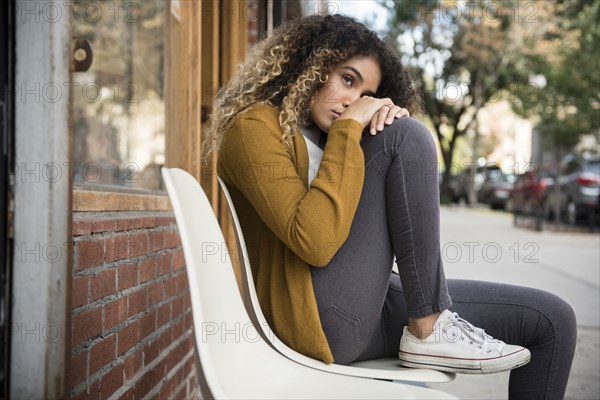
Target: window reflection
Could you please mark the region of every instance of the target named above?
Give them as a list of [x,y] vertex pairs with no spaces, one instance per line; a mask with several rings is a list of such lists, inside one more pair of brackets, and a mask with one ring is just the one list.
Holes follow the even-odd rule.
[[73,114],[74,174],[75,184],[81,186],[101,186],[108,189],[129,188],[149,190],[163,190],[159,170],[164,163],[165,132],[164,74],[164,0],[117,1],[77,0],[73,7],[73,38],[86,39],[92,44],[93,62],[86,72],[73,72]]

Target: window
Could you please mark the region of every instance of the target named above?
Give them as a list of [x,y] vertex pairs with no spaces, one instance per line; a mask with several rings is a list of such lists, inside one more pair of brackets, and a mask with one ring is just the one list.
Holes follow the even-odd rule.
[[[165,162],[165,112],[164,75],[165,2],[161,0],[116,1],[112,0],[76,0],[73,5],[73,43],[91,48],[92,61],[89,67],[75,68],[72,76],[73,104],[73,142],[74,184],[78,187],[117,191],[125,189],[146,192],[163,190],[159,169]],[[76,50],[75,59],[89,57],[84,50]]]

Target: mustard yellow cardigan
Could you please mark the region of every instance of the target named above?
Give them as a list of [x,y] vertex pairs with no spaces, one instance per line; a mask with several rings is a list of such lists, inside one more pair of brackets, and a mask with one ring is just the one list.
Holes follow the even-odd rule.
[[231,196],[237,211],[248,250],[253,275],[260,304],[270,327],[281,340],[296,351],[329,364],[333,362],[333,357],[321,326],[309,266],[321,267],[327,265],[347,237],[361,194],[364,176],[364,158],[360,143],[363,127],[359,122],[349,119],[333,121],[318,172],[308,191],[308,177],[309,159],[305,140],[299,130],[294,133],[291,151],[283,141],[278,109],[265,104],[256,104],[243,112],[228,123],[219,154],[217,172],[230,188]]

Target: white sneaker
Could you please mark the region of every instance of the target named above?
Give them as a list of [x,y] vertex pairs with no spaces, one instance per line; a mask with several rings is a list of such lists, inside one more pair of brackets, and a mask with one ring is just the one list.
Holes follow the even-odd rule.
[[507,344],[486,334],[483,329],[476,327],[449,310],[445,310],[440,315],[435,323],[433,332],[425,339],[417,339],[405,326],[400,345],[399,354],[400,362],[403,366],[469,374],[489,374],[513,369],[529,363],[531,356],[530,351],[521,346]]

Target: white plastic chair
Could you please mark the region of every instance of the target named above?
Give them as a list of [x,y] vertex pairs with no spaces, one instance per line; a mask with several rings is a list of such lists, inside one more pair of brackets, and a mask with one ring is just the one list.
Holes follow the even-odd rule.
[[353,363],[348,366],[335,364],[328,365],[320,361],[307,357],[284,344],[270,329],[259,303],[254,283],[244,238],[236,211],[227,186],[219,176],[218,180],[227,200],[230,212],[234,223],[235,233],[238,245],[238,252],[241,257],[243,290],[246,295],[245,302],[247,309],[255,324],[262,331],[263,337],[267,339],[275,349],[288,358],[301,364],[317,369],[342,375],[389,380],[416,382],[430,382],[436,383],[453,381],[456,374],[426,369],[405,368],[400,365],[398,358],[384,358]]
[[231,262],[220,227],[206,196],[195,178],[183,170],[162,168],[162,173],[173,208],[181,239],[189,284],[195,337],[201,374],[198,379],[205,384],[205,395],[215,398],[345,398],[366,398],[426,399],[454,398],[445,393],[422,387],[328,373],[292,361],[271,348],[256,331],[244,306],[238,289]]

